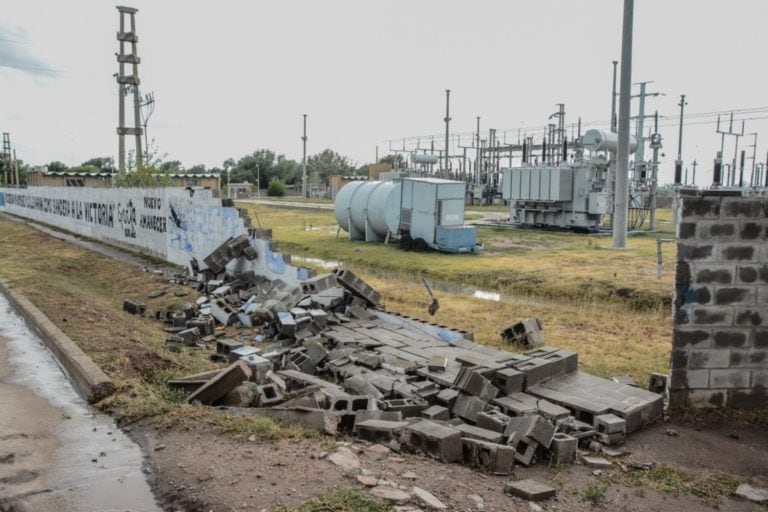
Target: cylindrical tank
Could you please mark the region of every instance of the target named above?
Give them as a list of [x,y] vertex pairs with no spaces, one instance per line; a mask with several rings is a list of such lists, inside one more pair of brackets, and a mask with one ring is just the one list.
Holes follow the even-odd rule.
[[367,209],[367,216],[369,224],[375,233],[381,237],[386,237],[387,231],[395,235],[399,228],[400,218],[401,182],[381,182],[371,193],[369,197]]
[[339,226],[346,231],[350,231],[350,222],[357,232],[365,233],[366,220],[370,229],[380,238],[386,237],[387,232],[396,233],[399,227],[400,217],[401,182],[361,181],[350,183],[341,188],[335,200],[334,211]]
[[411,156],[412,163],[417,164],[436,164],[438,161],[438,156],[433,154],[419,153],[412,153]]
[[[594,151],[607,151],[616,152],[618,148],[618,134],[613,132],[607,132],[605,131],[592,129],[587,131],[583,137],[583,146],[587,149]],[[634,153],[637,148],[637,139],[632,135],[629,136],[629,152]]]
[[359,187],[366,183],[365,181],[353,181],[341,187],[337,194],[334,205],[334,210],[337,221],[340,227],[346,231],[349,231],[348,218],[348,212],[351,202],[353,196]]

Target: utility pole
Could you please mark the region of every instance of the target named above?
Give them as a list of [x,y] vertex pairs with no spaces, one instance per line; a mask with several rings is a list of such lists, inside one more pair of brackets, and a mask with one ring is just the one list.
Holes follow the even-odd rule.
[[757,183],[755,179],[756,175],[755,170],[756,172],[756,156],[757,138],[758,132],[747,134],[754,137],[753,144],[746,148],[752,148],[752,155],[750,158],[752,162],[751,166],[750,183],[751,186],[756,186],[760,183],[758,178]]
[[717,133],[721,134],[721,147],[720,156],[724,155],[723,148],[724,150],[724,140],[726,135],[730,135],[735,137],[736,141],[734,156],[732,162],[726,181],[726,186],[734,185],[735,179],[736,160],[738,152],[738,138],[744,135],[744,119],[742,122],[741,132],[733,132],[733,111],[730,114],[729,126],[728,131],[720,130],[720,117],[718,114],[716,134]]
[[617,67],[618,61],[612,61],[613,67],[613,80],[612,93],[611,110],[610,131],[614,133],[617,131],[616,128],[617,121],[616,118],[616,107],[617,85]]
[[631,97],[633,98],[639,98],[639,108],[636,127],[637,149],[635,153],[635,161],[636,163],[645,161],[644,152],[644,120],[646,116],[645,113],[645,97],[656,97],[663,94],[659,92],[651,93],[646,92],[646,85],[654,82],[652,81],[646,81],[635,84],[640,86],[640,93]]
[[13,152],[13,163],[14,181],[14,185],[17,187],[21,186],[20,185],[18,167],[18,163],[16,155],[16,151],[14,147]]
[[153,92],[151,92],[146,95],[140,105],[141,109],[142,124],[144,135],[146,162],[145,165],[149,166],[150,154],[148,139],[148,133],[147,128],[148,122],[155,109],[155,101]]
[[9,185],[11,181],[11,164],[12,166],[11,157],[11,151],[10,136],[8,132],[3,132],[3,151],[2,156],[4,164],[4,177],[3,181],[5,185]]
[[[138,37],[136,33],[135,16],[139,9],[122,6],[117,6],[120,17],[120,29],[117,35],[120,50],[116,57],[119,64],[119,72],[116,78],[119,88],[119,124],[117,131],[119,138],[119,169],[122,173],[126,170],[125,155],[125,135],[135,135],[136,161],[137,170],[144,165],[142,147],[141,106],[139,90],[140,81],[138,74],[138,66],[140,59],[137,54]],[[127,127],[125,123],[125,101],[130,89],[133,93],[134,121],[133,127]],[[125,64],[132,64],[132,72],[129,76],[125,74]],[[126,31],[125,16],[129,16],[130,31]],[[125,53],[126,43],[130,43],[131,53]]]
[[687,103],[685,100],[685,94],[681,94],[679,104],[680,108],[679,131],[678,145],[677,158],[675,162],[675,166],[674,181],[677,186],[681,183],[682,175],[682,148],[683,132],[684,112],[684,108]]
[[650,195],[650,207],[649,230],[653,232],[656,228],[655,224],[656,216],[657,199],[658,177],[658,171],[659,163],[658,159],[659,151],[662,147],[662,139],[661,135],[658,131],[658,112],[655,112],[654,117],[654,133],[651,137],[650,147],[653,153],[652,160]]
[[307,182],[306,159],[306,147],[307,137],[306,133],[307,121],[307,114],[303,114],[303,133],[302,140],[303,144],[302,167],[302,198],[308,198]]
[[633,10],[634,0],[624,0],[622,36],[621,68],[620,83],[617,157],[616,168],[616,188],[613,227],[613,248],[626,248],[627,243],[628,189],[630,103],[631,83],[633,19]]
[[476,119],[477,126],[476,131],[476,148],[475,171],[475,186],[479,186],[480,182],[480,171],[482,166],[481,161],[482,157],[480,145],[480,116],[477,116]]
[[692,164],[693,169],[692,174],[692,183],[691,183],[695,188],[696,184],[696,174],[697,160],[695,159]]
[[444,163],[444,175],[447,176],[449,169],[449,124],[451,119],[449,113],[450,89],[446,89],[446,114],[444,119],[445,125],[445,140]]

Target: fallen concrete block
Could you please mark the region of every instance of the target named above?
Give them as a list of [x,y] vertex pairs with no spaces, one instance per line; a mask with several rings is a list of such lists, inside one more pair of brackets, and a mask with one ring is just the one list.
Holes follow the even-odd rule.
[[521,372],[513,368],[505,368],[497,371],[494,375],[494,382],[503,394],[509,395],[510,394],[523,391],[524,379],[524,374]]
[[263,416],[312,429],[331,435],[338,435],[338,426],[339,418],[328,411],[321,409],[303,408],[299,407],[293,408],[221,408],[235,414],[247,416]]
[[595,416],[594,421],[594,426],[599,434],[626,434],[627,429],[625,420],[611,413]]
[[436,396],[436,403],[445,407],[449,409],[452,409],[458,395],[458,391],[448,388],[444,388],[440,390]]
[[468,367],[462,367],[457,376],[455,383],[455,387],[467,394],[476,396],[485,402],[493,400],[498,395],[498,389],[492,384],[490,380],[484,377],[480,372]]
[[221,398],[216,401],[214,405],[237,407],[250,407],[256,404],[258,399],[257,386],[254,382],[245,382],[237,386],[227,393]]
[[544,340],[541,332],[543,329],[540,321],[536,318],[529,318],[515,324],[507,328],[501,333],[502,341],[509,343],[517,343],[521,345],[530,347],[543,344]]
[[167,387],[174,389],[179,389],[190,393],[201,387],[219,374],[224,370],[217,369],[177,378],[167,382]]
[[658,373],[652,373],[649,378],[648,391],[655,393],[662,394],[666,393],[667,387],[667,375]]
[[476,439],[492,443],[501,443],[503,438],[501,433],[462,423],[457,425],[454,427],[462,433],[462,438],[467,439]]
[[519,438],[529,438],[534,440],[545,448],[549,448],[555,432],[555,427],[548,421],[542,417],[537,415],[532,416],[518,417],[511,418],[505,431],[505,436],[509,437],[514,434]]
[[367,410],[359,410],[355,412],[355,424],[369,420],[381,420],[395,422],[399,422],[403,420],[402,414],[398,411]]
[[575,462],[578,448],[578,440],[575,438],[566,434],[558,432],[554,436],[550,448],[550,455],[553,461],[557,463],[570,463]]
[[262,384],[266,382],[267,373],[271,368],[271,363],[268,359],[256,354],[252,354],[241,358],[247,364],[251,371],[251,376],[250,380],[258,384]]
[[401,412],[404,418],[411,417],[416,417],[420,416],[422,411],[430,406],[426,401],[420,398],[403,398],[401,399],[395,399],[383,400],[381,403],[383,409],[389,411],[397,411]]
[[526,466],[530,466],[534,463],[537,451],[540,445],[535,440],[526,437],[522,438],[518,437],[516,433],[513,432],[508,438],[507,444],[515,449],[515,460]]
[[434,355],[429,358],[428,363],[428,370],[438,372],[445,372],[447,365],[447,357],[438,355]]
[[217,400],[221,398],[227,393],[245,381],[250,377],[250,370],[245,363],[238,361],[222,371],[209,381],[189,395],[187,399],[187,403],[199,402],[205,405],[210,405]]
[[504,489],[507,494],[510,494],[529,501],[542,501],[554,497],[556,493],[556,489],[547,485],[531,479],[525,479],[506,483]]
[[243,347],[243,344],[235,340],[228,338],[221,338],[216,340],[216,354],[229,358],[232,351]]
[[140,302],[130,299],[125,299],[123,305],[123,310],[131,314],[139,316],[144,314],[146,311],[146,305]]
[[365,440],[376,443],[386,443],[390,441],[398,439],[400,434],[409,423],[401,421],[391,421],[371,419],[360,422],[355,422],[353,430],[358,437]]
[[279,403],[283,401],[283,397],[279,388],[273,383],[267,384],[259,385],[257,389],[258,398],[257,402],[260,407],[268,407]]
[[478,413],[477,418],[476,425],[481,428],[493,431],[500,433],[504,432],[510,420],[510,417],[496,410],[489,410]]
[[472,423],[475,423],[477,419],[477,415],[488,408],[488,404],[480,398],[462,393],[459,393],[456,399],[452,409],[453,414],[463,419]]
[[412,450],[421,451],[432,457],[445,462],[452,462],[460,460],[463,455],[461,432],[451,427],[444,426],[428,420],[422,420],[406,427],[403,435],[405,446]]
[[421,411],[421,416],[426,419],[435,420],[446,420],[450,419],[450,414],[449,410],[445,407],[438,405],[433,405]]
[[334,272],[339,283],[352,294],[366,300],[370,306],[377,306],[380,300],[380,294],[375,290],[361,280],[354,274],[350,271],[346,269],[340,269],[336,268]]
[[511,447],[473,438],[465,438],[462,440],[463,446],[463,463],[471,467],[480,467],[493,474],[500,475],[507,475],[511,473],[513,469],[515,460],[515,449]]

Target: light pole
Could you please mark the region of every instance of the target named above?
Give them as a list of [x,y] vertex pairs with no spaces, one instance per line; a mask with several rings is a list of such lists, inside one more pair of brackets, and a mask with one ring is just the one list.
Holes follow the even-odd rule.
[[257,199],[260,199],[260,168],[259,164],[256,164],[257,170]]

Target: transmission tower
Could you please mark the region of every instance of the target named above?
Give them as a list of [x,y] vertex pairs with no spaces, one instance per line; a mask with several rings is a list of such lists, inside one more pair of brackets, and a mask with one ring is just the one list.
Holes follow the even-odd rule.
[[[117,6],[120,18],[117,39],[119,43],[119,53],[115,55],[119,64],[119,72],[116,78],[119,88],[119,125],[117,129],[119,140],[119,159],[118,164],[120,173],[126,171],[125,135],[135,135],[136,162],[137,168],[143,166],[142,137],[141,100],[139,90],[140,81],[138,74],[138,66],[140,59],[137,54],[138,37],[136,33],[135,15],[139,9],[123,6]],[[132,127],[126,126],[126,117],[125,106],[126,96],[131,92],[133,96],[134,122]],[[131,73],[126,76],[126,64],[131,64]],[[126,53],[126,44],[130,44],[130,53]],[[126,32],[126,25],[130,27]]]

